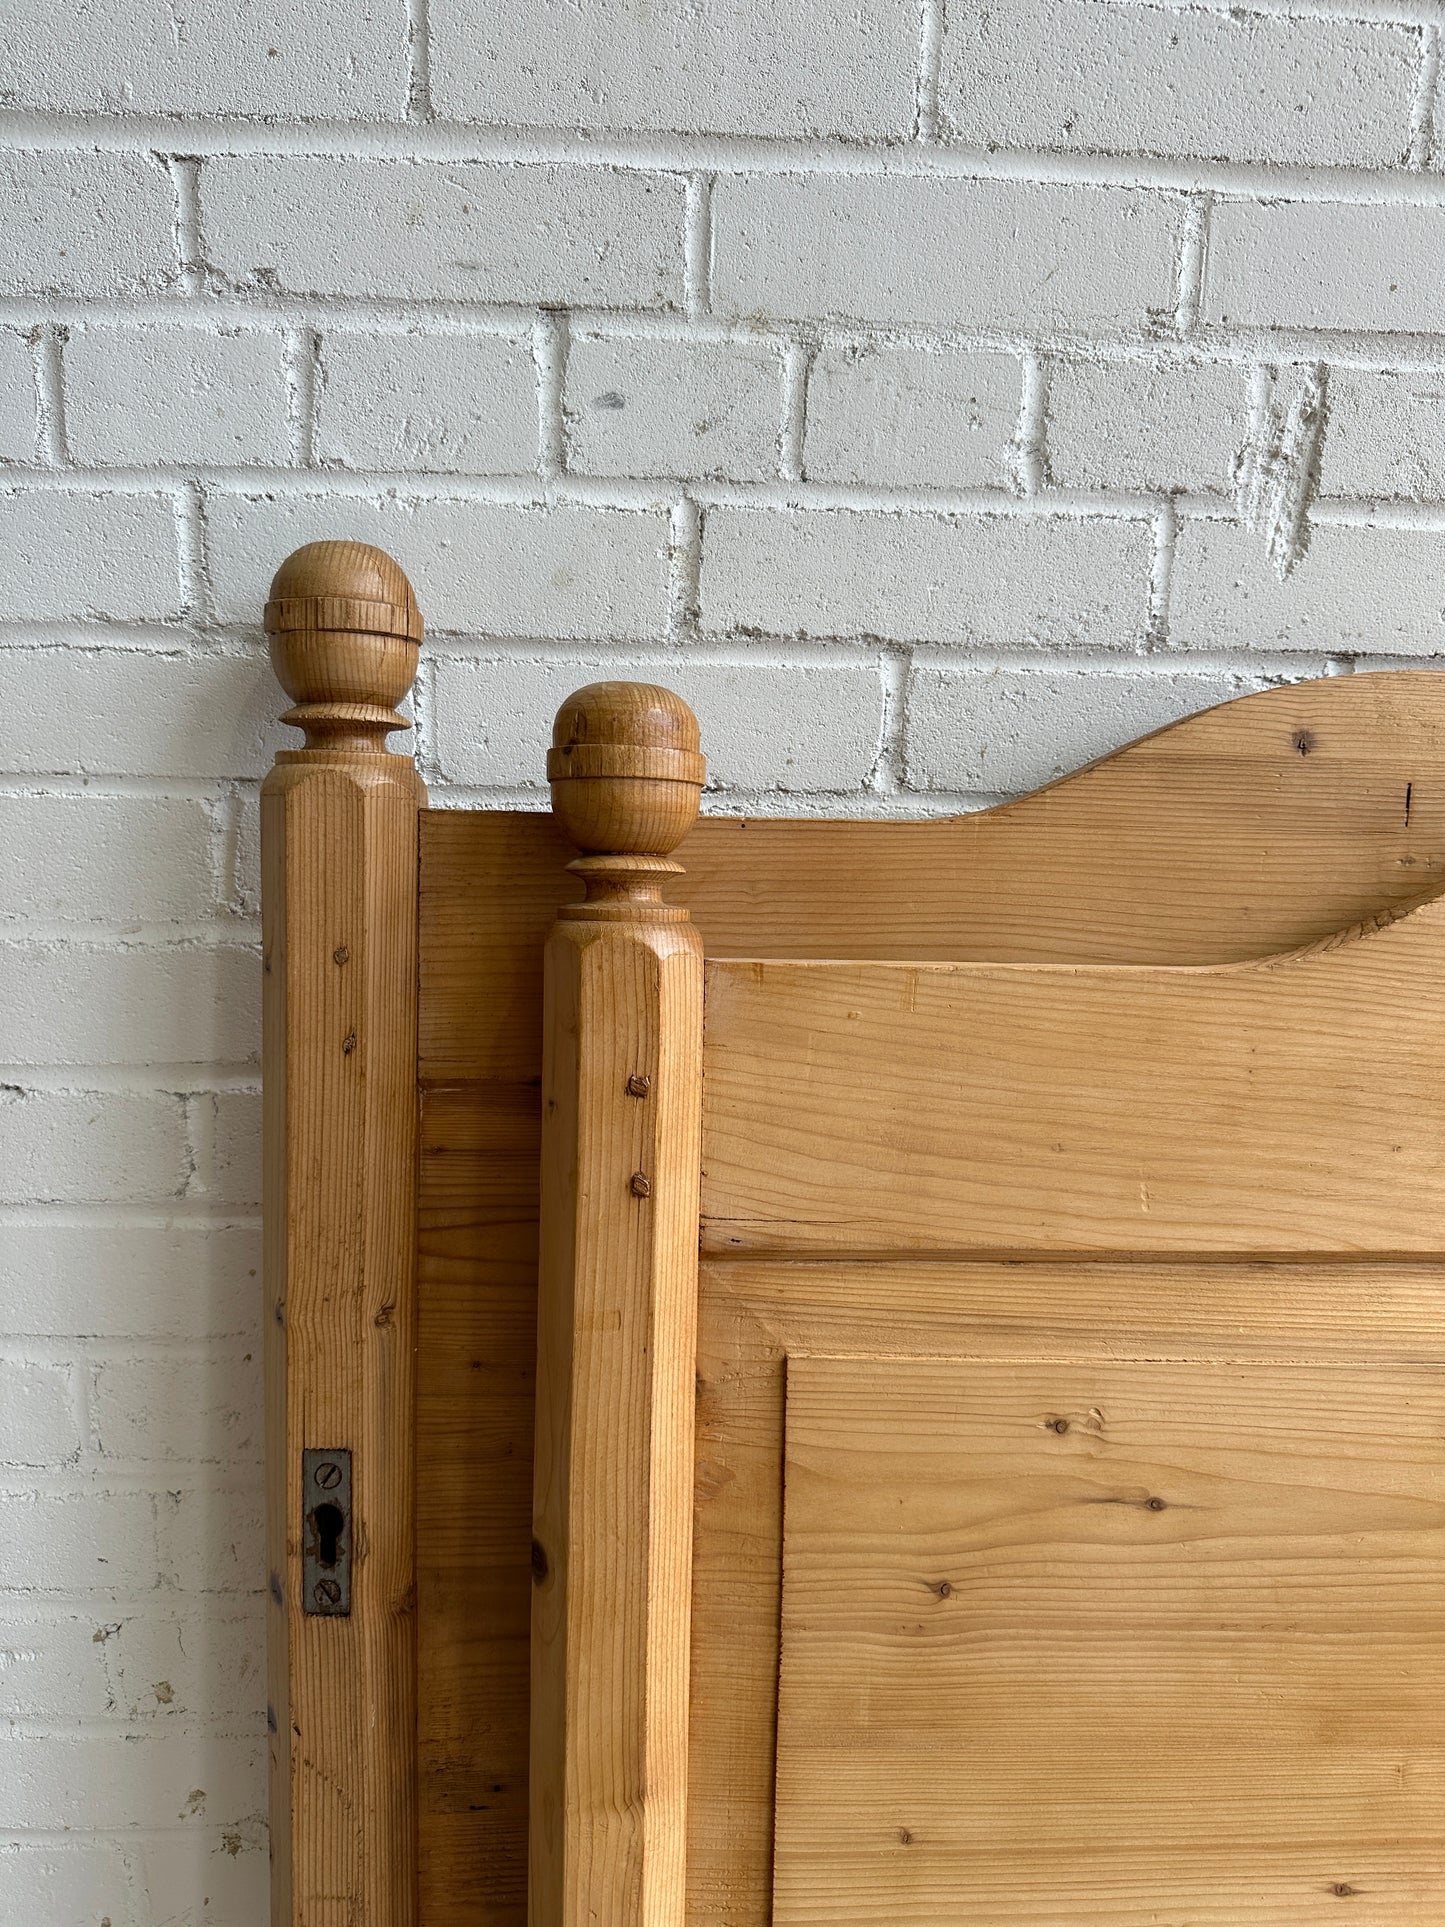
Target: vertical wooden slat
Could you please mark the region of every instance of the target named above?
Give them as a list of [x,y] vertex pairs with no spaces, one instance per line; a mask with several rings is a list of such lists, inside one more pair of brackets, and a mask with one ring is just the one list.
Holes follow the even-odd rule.
[[[417,816],[426,796],[410,758],[385,752],[387,732],[407,725],[393,711],[414,676],[421,625],[407,580],[387,556],[355,543],[317,543],[297,552],[279,572],[266,613],[274,667],[297,704],[285,717],[307,731],[306,747],[281,753],[262,791],[263,852],[268,1584],[273,1927],[413,1927],[416,1909],[414,1470],[417,913]],[[352,1454],[351,1609],[343,1616],[320,1616],[302,1586],[302,1452],[310,1447]]]
[[532,1667],[529,1917],[533,1927],[681,1927],[685,1908],[686,1776],[703,979],[701,944],[684,911],[661,902],[668,857],[694,819],[703,771],[694,718],[677,697],[647,685],[597,684],[563,704],[549,762],[555,808],[570,838],[588,853],[570,867],[587,882],[587,901],[562,909],[545,958],[542,1177]]

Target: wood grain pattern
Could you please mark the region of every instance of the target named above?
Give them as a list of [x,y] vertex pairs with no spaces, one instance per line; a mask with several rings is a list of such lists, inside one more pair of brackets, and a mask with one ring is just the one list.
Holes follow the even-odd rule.
[[[420,625],[405,579],[387,557],[357,544],[323,543],[302,551],[280,573],[269,613],[277,671],[299,704],[289,717],[307,729],[307,747],[281,754],[263,789],[267,1529],[273,1927],[412,1927],[416,1913],[414,1456],[417,917],[417,816],[426,796],[410,758],[384,753],[394,702],[409,683]],[[301,1462],[308,1446],[352,1451],[355,1564],[349,1617],[309,1616],[302,1595]],[[363,633],[321,627],[342,619],[370,625]]]
[[[789,1359],[775,1908],[776,1927],[1080,1920],[1238,1919],[1296,1924],[1321,1919],[1326,1900],[1359,1893],[1380,1919],[1435,1921],[1445,1897],[1445,1370],[1441,1366],[1089,1359],[1026,1361],[801,1357]],[[1217,1909],[1238,1878],[1232,1916]]]
[[1445,1032],[1430,1020],[1445,942],[1445,903],[1435,901],[1391,922],[1270,962],[1199,968],[709,962],[707,973],[704,1250],[1033,1252],[1445,1253],[1445,1137],[1437,1097],[1445,1078]]
[[[1016,803],[970,816],[921,822],[703,818],[680,849],[687,872],[673,893],[705,935],[708,956],[899,958],[921,961],[1212,963],[1282,952],[1429,893],[1445,876],[1445,679],[1433,672],[1391,672],[1307,683],[1259,693],[1185,720]],[[432,1081],[535,1078],[541,1009],[537,958],[559,904],[577,892],[563,874],[570,848],[549,816],[438,810],[423,817],[421,1076]]]
[[422,1103],[419,1209],[419,1339],[418,1652],[421,1919],[519,1923],[525,1919],[532,1451],[535,1380],[540,1093],[537,1087],[463,1085],[429,1088]]
[[[774,1777],[780,1623],[785,1381],[789,1355],[820,1353],[871,1360],[942,1356],[1054,1370],[1062,1360],[1144,1358],[1188,1370],[1278,1369],[1281,1358],[1338,1377],[1357,1368],[1435,1375],[1445,1354],[1445,1298],[1438,1266],[948,1262],[937,1260],[857,1263],[738,1259],[704,1264],[701,1270],[688,1918],[720,1927],[767,1927],[772,1918]],[[1273,1880],[1222,1867],[1214,1854],[1215,1895],[1200,1894],[1193,1909],[1162,1918],[1256,1924],[1251,1906]],[[1123,1905],[1124,1885],[1101,1906],[1042,1915],[1052,1921],[1153,1923],[1151,1832],[1137,1847],[1137,1916]],[[1383,1927],[1396,1900],[1417,1898],[1405,1875],[1428,1880],[1417,1896],[1440,1899],[1436,1855],[1402,1845],[1385,1902],[1357,1900],[1361,1914]],[[1087,1425],[1094,1400],[1067,1402],[1061,1394],[1037,1416]],[[1030,1860],[1018,1857],[1014,1897],[1047,1897],[1047,1867],[1030,1886]],[[1257,1917],[1301,1927],[1322,1917],[1307,1910]],[[978,1889],[979,1920],[998,1895],[998,1884]],[[1182,1870],[1189,1855],[1170,1853],[1170,1866]],[[1301,1867],[1317,1873],[1318,1857],[1309,1853]]]
[[[1384,906],[1409,903],[1445,873],[1445,680],[1429,672],[1354,677],[1260,694],[1188,721],[1002,811],[937,823],[701,821],[680,850],[689,870],[672,894],[690,906],[711,954],[1182,963],[1260,956],[1318,939]],[[421,825],[423,1130],[419,1454],[423,1927],[520,1927],[524,1914],[530,1397],[533,1347],[541,949],[558,907],[576,886],[564,875],[569,848],[549,816],[463,811],[424,812]],[[770,1894],[771,1708],[758,1711],[770,1666],[776,1687],[777,1495],[782,1461],[743,1421],[780,1410],[783,1308],[746,1297],[745,1276],[797,1290],[798,1267],[706,1268],[704,1357],[715,1362],[729,1345],[738,1379],[708,1375],[704,1409],[739,1443],[726,1462],[711,1453],[699,1483],[699,1612],[730,1614],[742,1645],[731,1677],[703,1667],[695,1677],[689,1917],[759,1927]],[[1022,1273],[1010,1267],[974,1266],[980,1318],[1007,1320]],[[1238,1274],[1257,1281],[1262,1306],[1293,1304],[1314,1268]],[[1247,1282],[1220,1310],[1225,1334],[1256,1329]],[[1338,1335],[1321,1297],[1317,1343],[1343,1346],[1356,1301],[1341,1295]],[[870,1320],[875,1347],[896,1323],[885,1298]],[[1095,1329],[1107,1328],[1113,1285],[1098,1282]],[[1062,1267],[1071,1277],[1134,1278],[1106,1267]],[[774,1521],[769,1583],[755,1561]],[[1182,1289],[1169,1310],[1177,1318],[1195,1294]]]
[[[678,868],[666,856],[694,816],[703,775],[694,719],[676,699],[637,685],[596,684],[568,700],[557,721],[573,762],[597,746],[615,748],[620,718],[629,767],[553,777],[559,813],[590,852],[570,867],[587,882],[587,900],[562,911],[544,960],[543,1084],[531,1672],[529,1915],[530,1927],[681,1927],[684,1917],[698,1196],[702,1054],[702,942],[683,911],[661,901],[660,884]],[[691,757],[682,774],[656,776],[647,756]]]

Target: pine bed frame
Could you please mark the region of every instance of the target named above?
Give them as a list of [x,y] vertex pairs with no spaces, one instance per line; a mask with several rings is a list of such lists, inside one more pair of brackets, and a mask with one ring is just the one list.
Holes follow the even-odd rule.
[[[637,1856],[602,1927],[767,1920],[768,1842],[685,1804],[695,1334],[681,1281],[696,1273],[697,995],[703,955],[1052,964],[1222,965],[1293,950],[1428,897],[1445,876],[1445,681],[1430,673],[1386,673],[1282,687],[1195,716],[1014,804],[963,818],[909,822],[694,818],[704,767],[686,706],[642,685],[604,685],[564,705],[549,766],[555,814],[431,809],[410,757],[385,749],[416,668],[423,626],[410,585],[389,557],[356,543],[303,548],[279,572],[265,616],[274,663],[306,745],[281,753],[263,791],[268,1558],[273,1927],[518,1927],[527,1917],[529,1747],[533,1780],[533,1927],[582,1923],[559,1869],[576,1761],[565,1682],[581,1651],[603,1668],[616,1628],[593,1623],[567,1583],[590,1506],[617,1503],[632,1523],[606,1587],[647,1604],[645,1681],[624,1683],[614,1727],[644,1795]],[[631,1268],[657,1323],[646,1367],[616,1389],[607,1438],[578,1456],[587,1346],[566,1323],[599,1247]],[[569,1055],[596,945],[619,1013],[605,1104]],[[740,1733],[735,1809],[771,1769],[771,1732]],[[631,1187],[577,1227],[591,1171],[625,1156]],[[542,1240],[544,1355],[537,1378],[539,1180],[551,1195]],[[542,957],[550,941],[552,982],[544,1130]],[[534,1530],[534,1407],[542,1459]]]

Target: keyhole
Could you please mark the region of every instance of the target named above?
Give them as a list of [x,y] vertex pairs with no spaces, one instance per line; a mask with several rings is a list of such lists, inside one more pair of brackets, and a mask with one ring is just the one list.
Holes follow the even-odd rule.
[[314,1517],[318,1543],[317,1557],[319,1564],[325,1567],[336,1567],[339,1554],[339,1543],[345,1522],[343,1512],[334,1504],[324,1503],[316,1507]]

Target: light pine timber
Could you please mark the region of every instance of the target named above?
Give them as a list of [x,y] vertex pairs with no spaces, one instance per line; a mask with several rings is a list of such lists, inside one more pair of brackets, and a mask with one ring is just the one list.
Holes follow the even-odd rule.
[[1445,1252],[1445,1026],[1436,1020],[1445,947],[1445,901],[1279,959],[1210,968],[720,961],[707,964],[702,1240],[705,1251],[1041,1253],[1438,1254]]
[[[278,573],[266,614],[274,668],[296,705],[284,718],[306,731],[305,747],[280,753],[262,793],[268,1655],[273,1927],[413,1927],[417,1895],[414,1472],[417,915],[417,818],[426,795],[409,757],[385,753],[386,733],[408,726],[395,710],[414,674],[422,625],[407,580],[386,555],[360,544],[327,541],[299,550]],[[349,1449],[353,1456],[354,1569],[349,1617],[307,1616],[301,1592],[301,1459],[306,1447]]]
[[[736,1927],[768,1927],[773,1917],[773,1837],[780,1645],[786,1380],[796,1361],[818,1353],[865,1360],[868,1375],[886,1377],[887,1361],[924,1357],[990,1361],[1016,1374],[1025,1363],[1051,1370],[1062,1361],[1140,1359],[1218,1374],[1242,1366],[1347,1374],[1360,1366],[1438,1375],[1445,1355],[1445,1294],[1438,1265],[1056,1263],[918,1261],[849,1262],[729,1259],[703,1263],[700,1278],[691,1761],[689,1803],[689,1918]],[[1041,1917],[1154,1927],[1152,1833],[1140,1841],[1134,1914],[1116,1889],[1095,1909]],[[1412,1868],[1438,1903],[1440,1884],[1434,1849],[1401,1841],[1389,1901],[1369,1917],[1384,1926]],[[1219,1877],[1214,1901],[1197,1896],[1207,1923],[1255,1919],[1240,1909],[1249,1876],[1222,1867],[1216,1853],[1205,1870]],[[1034,1419],[1089,1424],[1095,1397],[1070,1403],[1061,1395]],[[1314,1926],[1319,1896],[1314,1892],[1289,1921]],[[1037,1899],[1020,1854],[1015,1900]],[[1327,1440],[1330,1408],[1322,1405],[1316,1425]],[[1310,1850],[1303,1870],[1317,1877],[1321,1861]],[[1090,1759],[1108,1756],[1102,1734]]]
[[[1430,894],[1445,877],[1445,680],[1435,672],[1389,672],[1311,682],[1258,693],[1178,722],[1015,803],[965,816],[917,822],[704,817],[688,835],[675,895],[707,934],[708,956],[895,958],[917,961],[1216,963],[1282,952]],[[535,1078],[541,989],[534,957],[568,894],[566,838],[546,815],[442,810],[422,817],[422,1077],[436,1081]]]
[[774,1923],[780,1927],[1089,1922],[1249,1922],[1251,1927],[1306,1927],[1344,1897],[1362,1900],[1347,1916],[1405,1924],[1437,1921],[1445,1898],[1445,1377],[1443,1366],[1071,1357],[1032,1361],[795,1356],[789,1359]]
[[[962,818],[922,823],[703,819],[679,849],[688,871],[669,886],[706,932],[709,954],[1205,964],[1284,951],[1421,896],[1445,874],[1445,679],[1428,672],[1387,672],[1271,690],[1186,720],[1016,804]],[[567,838],[548,815],[437,810],[421,814],[421,1173],[418,1540],[423,1927],[519,1927],[525,1916],[530,1484],[533,1389],[541,1003],[539,956],[559,904],[573,894]],[[694,1679],[714,1708],[692,1758],[690,1918],[747,1927],[767,1920],[771,1850],[754,1828],[760,1726],[751,1661],[734,1681]],[[746,1394],[780,1413],[781,1378]],[[721,1543],[750,1546],[740,1506]],[[735,1260],[705,1275],[737,1277]]]
[[703,775],[695,720],[675,696],[647,685],[594,684],[560,709],[549,764],[555,810],[571,841],[587,852],[571,866],[587,885],[587,900],[562,911],[545,953],[531,1688],[529,1919],[533,1927],[682,1927],[684,1908],[702,1001],[702,944],[685,911],[663,903],[660,887],[676,868],[667,858],[694,818]]

